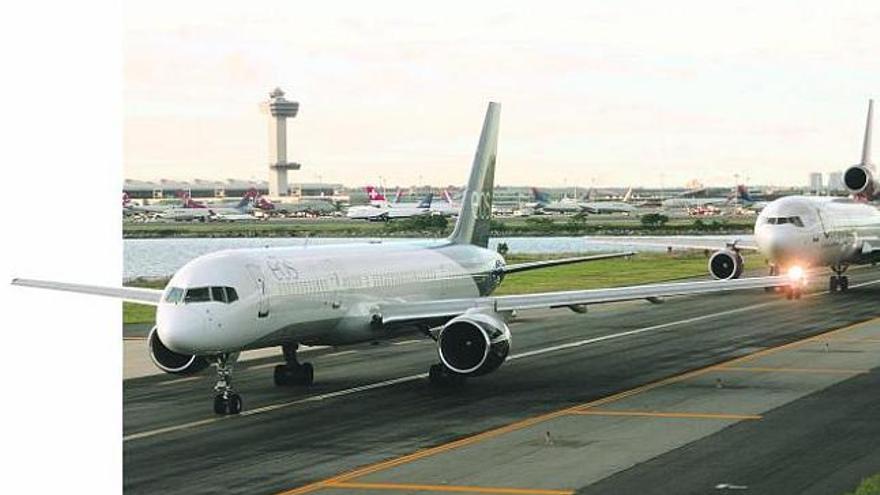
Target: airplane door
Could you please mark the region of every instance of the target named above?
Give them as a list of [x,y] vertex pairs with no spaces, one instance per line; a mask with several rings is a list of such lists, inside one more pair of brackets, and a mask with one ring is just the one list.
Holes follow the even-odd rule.
[[260,267],[253,264],[248,264],[246,267],[255,284],[259,298],[257,318],[265,318],[269,316],[270,310],[269,300],[265,277]]

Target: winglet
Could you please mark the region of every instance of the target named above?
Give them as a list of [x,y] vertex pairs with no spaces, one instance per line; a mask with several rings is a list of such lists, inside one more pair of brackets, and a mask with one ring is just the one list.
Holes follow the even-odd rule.
[[500,103],[490,102],[487,109],[478,146],[475,155],[468,183],[462,197],[461,212],[449,240],[454,243],[461,244],[471,244],[487,248],[492,210],[492,205],[497,148],[497,141],[500,118]]

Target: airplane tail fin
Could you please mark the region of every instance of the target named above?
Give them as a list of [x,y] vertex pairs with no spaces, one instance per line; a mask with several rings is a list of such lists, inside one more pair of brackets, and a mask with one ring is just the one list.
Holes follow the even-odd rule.
[[737,185],[737,193],[738,199],[748,202],[754,201],[750,194],[747,187],[744,185]]
[[475,155],[468,182],[462,198],[461,212],[449,240],[457,244],[470,244],[482,247],[487,247],[491,220],[494,179],[497,151],[497,144],[500,116],[500,103],[490,102],[487,109],[478,146]]
[[531,191],[537,203],[545,203],[549,202],[549,193],[544,192],[540,191],[537,187],[531,187]]
[[384,195],[382,194],[373,186],[368,185],[364,188],[370,201],[385,201],[386,199]]
[[625,203],[629,203],[631,201],[632,197],[633,190],[632,186],[630,186],[621,200]]
[[872,164],[871,148],[872,140],[873,112],[873,99],[869,99],[869,104],[864,139],[861,160],[861,166],[868,166]]
[[429,193],[418,203],[418,208],[430,208],[433,198],[433,193]]

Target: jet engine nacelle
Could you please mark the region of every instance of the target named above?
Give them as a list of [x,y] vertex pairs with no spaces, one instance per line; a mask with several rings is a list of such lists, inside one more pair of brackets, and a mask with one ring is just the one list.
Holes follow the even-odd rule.
[[157,327],[154,327],[148,335],[149,354],[154,364],[163,371],[167,373],[183,375],[188,375],[193,374],[207,367],[209,364],[205,358],[201,356],[182,354],[173,351],[166,347],[161,341],[158,336]]
[[442,364],[455,373],[467,376],[480,376],[496,370],[506,359],[509,353],[511,336],[509,329],[505,322],[497,316],[484,313],[469,313],[450,320],[441,330],[438,337],[438,350]]
[[852,194],[862,196],[868,199],[873,198],[876,193],[880,192],[880,184],[875,177],[873,166],[867,165],[855,165],[845,170],[843,180],[845,188]]
[[743,267],[744,263],[741,255],[737,250],[729,249],[724,249],[716,252],[709,258],[708,267],[710,274],[716,279],[723,280],[739,278],[743,271]]

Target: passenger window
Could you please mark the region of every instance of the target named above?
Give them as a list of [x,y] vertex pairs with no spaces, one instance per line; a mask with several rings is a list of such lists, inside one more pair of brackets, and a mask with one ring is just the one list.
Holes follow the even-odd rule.
[[226,296],[223,287],[212,287],[211,290],[213,302],[214,301],[226,303]]
[[234,302],[239,299],[238,298],[237,294],[235,289],[231,287],[226,287],[227,302],[230,303]]
[[166,303],[178,304],[183,297],[184,292],[182,288],[172,287],[168,292],[165,299]]
[[185,303],[207,302],[211,300],[209,288],[205,287],[199,288],[191,288],[186,291],[184,299]]

